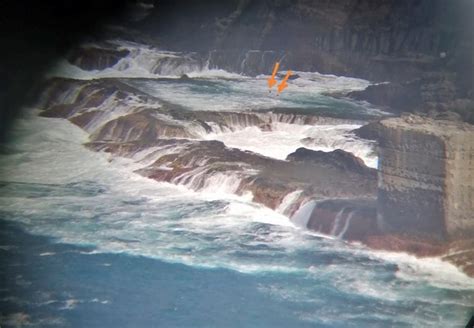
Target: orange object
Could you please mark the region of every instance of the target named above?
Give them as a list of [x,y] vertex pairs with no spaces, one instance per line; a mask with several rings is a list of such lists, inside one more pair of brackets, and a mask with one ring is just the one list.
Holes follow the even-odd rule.
[[278,71],[279,67],[279,62],[276,62],[272,73],[271,77],[267,79],[269,88],[271,89],[273,86],[277,84],[275,77]]
[[286,74],[284,78],[280,84],[278,86],[278,93],[280,93],[288,86],[287,81],[289,77],[290,77],[292,73],[290,69]]

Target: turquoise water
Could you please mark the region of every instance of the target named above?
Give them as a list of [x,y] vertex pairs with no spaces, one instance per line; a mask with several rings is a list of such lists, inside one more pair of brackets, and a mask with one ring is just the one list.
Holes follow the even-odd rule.
[[357,119],[362,120],[380,116],[380,111],[365,104],[347,100],[343,98],[339,99],[323,94],[341,90],[335,85],[314,92],[314,84],[320,84],[306,80],[299,85],[293,84],[278,96],[274,89],[272,93],[267,90],[265,78],[251,79],[247,78],[237,79],[196,79],[192,80],[160,79],[129,79],[123,80],[128,84],[159,98],[192,110],[247,111],[271,110],[303,114],[317,114],[332,117]]
[[80,130],[66,121],[36,117],[33,112],[18,123],[13,140],[0,157],[2,169],[0,196],[2,283],[0,287],[2,326],[14,326],[20,322],[39,327],[271,327],[463,327],[472,312],[474,301],[474,283],[454,268],[435,259],[418,260],[403,254],[376,253],[356,245],[350,245],[296,228],[284,216],[237,197],[192,192],[179,187],[153,182],[133,174],[129,168],[134,165],[124,160],[110,160],[104,155],[86,150],[81,144],[88,137]]
[[[11,314],[24,313],[32,325],[72,327],[296,327],[362,327],[461,326],[467,319],[474,296],[474,291],[461,283],[443,281],[433,272],[415,272],[421,269],[412,264],[394,262],[375,257],[369,252],[348,247],[340,242],[305,233],[292,228],[258,222],[247,222],[236,227],[238,231],[224,230],[217,221],[215,229],[199,228],[199,222],[190,227],[186,222],[208,213],[223,211],[227,203],[222,201],[171,202],[158,213],[146,213],[143,209],[148,200],[115,195],[104,187],[86,182],[66,185],[2,184],[2,204],[11,199],[28,204],[32,200],[50,203],[49,209],[38,210],[32,206],[17,211],[1,210],[2,269],[1,306],[8,320],[20,320]],[[73,196],[77,203],[57,208],[51,201]],[[144,223],[148,214],[154,219],[167,221],[166,229]],[[85,209],[82,202],[102,196],[103,205]],[[26,231],[55,238],[34,237]],[[131,223],[143,225],[143,229],[130,227]],[[163,255],[157,249],[165,250]]]
[[[344,327],[401,325],[397,318],[390,318],[393,311],[405,315],[410,313],[410,304],[389,305],[380,300],[355,296],[324,285],[324,279],[318,282],[304,274],[280,274],[276,273],[246,274],[224,269],[207,269],[166,262],[145,257],[122,254],[91,254],[94,249],[54,243],[45,238],[31,236],[18,229],[13,225],[2,221],[1,239],[9,243],[12,249],[0,251],[2,262],[7,264],[1,270],[2,281],[9,287],[0,293],[3,299],[0,303],[4,312],[28,314],[28,323],[39,326],[84,327],[310,327]],[[295,301],[289,291],[295,286],[307,290],[308,296],[314,294],[313,299]],[[336,256],[319,258],[320,266],[348,262]],[[392,267],[374,262],[372,265],[390,278]],[[371,312],[378,311],[377,315],[361,317],[360,312]]]

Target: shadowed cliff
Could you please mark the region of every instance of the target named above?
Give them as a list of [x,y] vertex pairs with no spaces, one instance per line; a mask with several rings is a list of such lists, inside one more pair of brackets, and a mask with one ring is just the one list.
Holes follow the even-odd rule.
[[474,109],[473,64],[474,2],[467,0],[442,1],[438,0],[397,1],[349,0],[327,1],[320,0],[278,1],[252,0],[216,1],[190,1],[182,2],[164,0],[156,2],[156,9],[141,23],[141,29],[153,36],[158,44],[170,49],[212,52],[210,56],[212,63],[217,67],[249,75],[268,74],[275,61],[280,60],[283,68],[359,77],[375,81],[389,81],[393,83],[350,95],[355,98],[386,107],[398,113],[402,111],[445,112],[449,110],[457,112],[464,121],[472,122]]
[[29,100],[34,100],[36,92],[44,73],[73,47],[92,35],[100,32],[104,24],[120,21],[127,21],[124,19],[128,6],[128,2],[124,0],[115,1],[111,0],[68,2],[54,0],[46,1],[18,1],[8,0],[1,3],[0,33],[2,41],[0,55],[0,72],[1,76],[0,85],[0,139],[4,138],[10,125],[19,114],[21,107],[27,105]]
[[[467,58],[453,58],[464,53],[472,40],[472,2],[464,0],[447,1],[396,1],[392,0],[376,1],[345,0],[331,1],[314,0],[286,1],[243,0],[239,1],[187,1],[185,6],[179,2],[166,0],[157,2],[155,11],[143,23],[144,29],[156,37],[167,47],[184,50],[210,50],[214,49],[239,51],[243,49],[268,50],[286,50],[292,58],[290,62],[294,69],[306,70],[315,69],[319,71],[340,74],[353,74],[372,79],[403,79],[415,76],[417,71],[426,67],[452,64]],[[447,56],[440,59],[442,52]]]

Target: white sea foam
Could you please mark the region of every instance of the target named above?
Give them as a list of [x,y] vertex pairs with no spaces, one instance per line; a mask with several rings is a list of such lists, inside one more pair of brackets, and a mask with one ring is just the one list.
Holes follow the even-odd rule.
[[[189,220],[181,217],[184,230],[190,232],[198,226],[205,227],[207,235],[224,222],[224,218],[233,223],[248,224],[252,222],[292,225],[286,218],[262,206],[249,202],[248,195],[243,197],[226,194],[227,177],[216,177],[222,184],[210,185],[201,193],[197,194],[181,187],[149,180],[132,173],[119,161],[109,162],[106,154],[94,153],[84,148],[81,144],[87,137],[80,129],[63,120],[30,117],[19,122],[16,138],[17,142],[17,152],[10,156],[4,156],[0,158],[4,172],[3,180],[18,182],[48,184],[68,184],[83,181],[94,181],[94,185],[105,185],[108,191],[93,197],[70,195],[45,197],[41,198],[6,197],[1,199],[1,209],[27,214],[21,218],[35,233],[57,236],[61,241],[83,244],[95,244],[99,250],[146,255],[172,261],[184,262],[192,265],[219,266],[223,263],[221,258],[212,259],[207,264],[202,262],[202,258],[168,250],[169,244],[179,247],[180,241],[172,242],[166,238],[160,243],[152,245],[157,240],[152,236],[148,236],[154,228],[167,230],[177,223],[172,218],[176,210],[190,208],[190,213],[194,213],[193,206],[197,206],[206,216],[192,215]],[[91,223],[90,218],[95,217],[100,213],[100,220],[94,223],[99,229],[91,232],[87,227]],[[70,217],[69,222],[61,226],[56,226],[55,221],[57,217]],[[39,213],[46,213],[40,225],[29,217]],[[135,204],[131,213],[128,203],[122,203],[121,197],[132,198],[131,202]],[[127,240],[141,240],[138,244],[125,242]],[[210,213],[207,209],[206,202],[210,202]],[[182,239],[183,246],[189,242]],[[240,270],[238,265],[231,268]],[[253,271],[251,264],[247,269]],[[127,226],[132,229],[122,229]],[[218,203],[214,209],[214,202]]]
[[[309,91],[317,93],[332,92],[337,91],[346,92],[364,89],[371,84],[367,80],[355,78],[340,76],[329,74],[323,74],[316,72],[312,72],[294,71],[293,74],[299,76],[296,80],[291,80],[291,84],[293,92]],[[256,78],[265,80],[269,77],[266,75],[260,75]]]
[[223,141],[227,146],[252,151],[270,157],[280,159],[284,159],[298,148],[303,147],[314,150],[329,151],[340,149],[350,152],[363,159],[367,166],[377,168],[377,157],[374,151],[374,143],[356,138],[350,131],[360,127],[360,125],[343,124],[339,125],[318,125],[314,126],[289,124],[285,123],[272,123],[272,131],[263,131],[257,127],[250,127],[232,132],[208,134],[204,136],[206,139]]
[[[207,64],[195,59],[195,54],[178,53],[166,51],[135,43],[117,40],[113,41],[119,49],[126,49],[131,53],[120,60],[112,67],[101,70],[85,71],[63,59],[48,75],[53,76],[59,76],[78,79],[113,78],[148,78],[152,81],[136,81],[140,86],[152,94],[166,100],[197,110],[242,110],[278,107],[322,108],[329,109],[333,107],[343,108],[381,114],[366,104],[360,105],[344,100],[338,100],[322,95],[326,93],[338,93],[364,89],[371,83],[366,80],[307,72],[295,72],[300,78],[291,81],[287,89],[280,96],[274,91],[269,93],[266,80],[268,76],[263,75],[253,78],[219,69],[209,69]],[[176,83],[170,83],[156,78],[178,79],[184,74],[188,75],[193,80]],[[196,81],[208,81],[204,83],[196,83]]]
[[[197,267],[225,268],[251,274],[284,273],[286,278],[296,278],[305,286],[280,284],[261,291],[293,301],[311,302],[318,298],[321,285],[331,292],[353,295],[380,300],[391,309],[399,303],[408,308],[411,304],[410,297],[419,302],[416,306],[423,316],[418,322],[425,324],[446,320],[431,315],[446,304],[456,306],[456,311],[462,314],[473,297],[473,282],[451,265],[436,259],[420,260],[407,255],[371,251],[362,246],[350,245],[294,226],[305,226],[317,202],[311,201],[302,206],[293,218],[293,223],[284,216],[260,205],[249,202],[253,195],[237,196],[227,194],[234,191],[239,182],[238,175],[216,175],[203,192],[193,192],[188,188],[157,182],[141,177],[131,171],[150,162],[155,155],[173,151],[165,147],[139,152],[130,159],[117,158],[113,160],[106,154],[89,151],[81,145],[89,136],[77,127],[64,120],[42,118],[31,115],[21,120],[14,132],[15,143],[9,146],[13,151],[0,157],[2,180],[26,183],[14,187],[0,198],[0,206],[7,219],[22,223],[26,230],[32,233],[56,237],[59,241],[96,247],[89,255],[105,252],[133,254]],[[330,150],[340,148],[350,151],[370,162],[370,145],[351,140],[348,131],[355,126],[292,126],[276,123],[275,128],[255,150],[262,152],[272,149],[271,155],[283,157],[294,150],[302,138],[311,136],[314,149]],[[246,139],[263,140],[266,132],[248,128]],[[320,317],[332,318],[330,306],[318,303],[321,307],[315,307]],[[280,211],[284,211],[296,196],[296,191],[283,200]],[[284,141],[280,147],[288,146],[284,152],[271,146],[280,140]],[[409,325],[413,317],[410,313],[399,316]],[[238,146],[245,149],[244,135],[240,137],[236,139]],[[392,264],[398,266],[398,271],[393,270]],[[280,139],[279,134],[287,136]]]
[[317,202],[313,200],[310,200],[310,201],[302,205],[291,218],[291,220],[295,225],[299,227],[306,228],[309,220],[313,211],[317,204]]
[[350,213],[349,213],[346,219],[345,223],[340,232],[337,236],[339,238],[343,238],[348,229],[349,225],[350,226],[352,218],[355,212],[354,211]]
[[[193,78],[211,78],[240,79],[245,78],[238,74],[228,72],[218,69],[209,69],[206,63],[202,63],[199,59],[194,58],[196,54],[188,53],[181,53],[162,50],[145,45],[137,43],[118,40],[111,40],[110,43],[114,43],[118,50],[126,49],[130,54],[121,59],[114,66],[100,70],[84,70],[70,63],[66,60],[61,60],[56,66],[48,75],[70,78],[81,79],[110,78],[166,78],[175,79],[180,77],[185,74]],[[85,44],[84,47],[96,47],[100,48],[100,45],[92,44]]]
[[297,201],[302,192],[302,190],[295,190],[285,196],[276,210],[279,213],[286,215],[288,215],[288,212],[293,204]]
[[[177,228],[192,234],[197,226],[204,227],[206,234],[219,235],[219,224],[237,224],[239,228],[232,227],[230,235],[235,243],[251,223],[269,223],[286,228],[282,230],[277,230],[271,239],[267,240],[272,245],[284,244],[291,248],[312,247],[312,237],[304,237],[291,228],[292,223],[283,216],[262,206],[249,202],[251,195],[244,197],[226,194],[219,190],[219,186],[201,193],[195,193],[186,188],[149,180],[131,172],[129,168],[120,161],[109,162],[107,155],[89,151],[80,144],[88,139],[83,131],[64,120],[40,118],[33,115],[20,121],[15,131],[16,151],[9,155],[0,157],[3,180],[28,183],[53,184],[64,184],[79,183],[78,188],[90,188],[87,184],[82,187],[80,181],[93,181],[92,190],[104,185],[106,191],[93,197],[70,194],[45,196],[41,198],[27,198],[20,196],[3,197],[0,204],[3,210],[25,214],[18,217],[34,231],[43,234],[53,235],[74,243],[95,244],[103,251],[125,251],[137,254],[144,252],[150,256],[177,261],[180,257],[186,263],[203,263],[198,253],[190,257],[183,253],[168,253],[170,244],[179,247],[180,242],[187,243],[186,238],[182,240],[173,235],[161,239],[161,243],[157,244],[156,234]],[[451,271],[452,266],[438,260],[418,260],[405,255],[370,252],[371,256],[382,256],[386,260],[396,263],[405,261],[406,256],[417,271],[428,270],[432,277],[441,276],[443,281],[448,278],[464,279],[462,274]],[[294,225],[304,225],[316,203],[310,202],[300,208],[293,218]],[[70,221],[60,227],[54,222],[57,217],[71,217]],[[96,224],[101,237],[91,232],[87,225]],[[41,223],[33,217],[40,213],[44,213]],[[117,240],[139,240],[139,243],[116,242]],[[219,266],[226,257],[210,264]],[[409,279],[400,271],[400,279]],[[216,247],[212,242],[205,247]],[[303,235],[314,236],[310,231]],[[198,238],[196,246],[203,241]],[[467,288],[464,283],[459,288]],[[184,221],[175,221],[174,217]],[[472,281],[465,277],[467,283]],[[423,278],[422,274],[415,279]],[[301,220],[295,219],[301,215]],[[442,287],[444,282],[438,282]]]
[[[128,83],[156,97],[185,107],[192,110],[233,111],[243,111],[259,109],[284,108],[303,108],[310,112],[318,113],[318,111],[334,112],[373,113],[377,112],[368,106],[346,100],[332,98],[324,95],[321,88],[290,86],[280,95],[268,91],[266,79],[241,77],[233,79],[212,78],[208,79],[195,79],[176,82],[172,80],[129,80]],[[342,84],[339,89],[336,82],[332,85],[328,85],[326,92],[340,92],[348,87]]]
[[420,258],[404,253],[379,251],[370,252],[371,256],[378,258],[397,264],[399,268],[396,274],[398,278],[407,281],[428,283],[439,288],[463,290],[474,290],[474,279],[468,277],[453,265],[444,261],[437,257]]
[[[267,90],[266,81],[268,75],[260,75],[255,78],[249,78],[240,74],[230,72],[220,69],[210,69],[207,62],[200,62],[193,53],[186,53],[172,52],[133,42],[121,40],[108,40],[120,50],[125,49],[129,51],[129,55],[121,59],[112,67],[101,70],[86,71],[64,60],[58,63],[57,67],[50,72],[49,76],[59,76],[70,78],[86,79],[119,77],[162,78],[180,78],[184,73],[192,78],[217,78],[235,80],[249,80],[254,82],[252,86],[265,91]],[[329,74],[322,74],[315,72],[307,72],[295,71],[294,74],[300,77],[290,82],[288,89],[295,93],[307,92],[316,93],[349,91],[365,89],[370,83],[362,79],[337,76]],[[102,47],[96,44],[84,44],[85,47]]]

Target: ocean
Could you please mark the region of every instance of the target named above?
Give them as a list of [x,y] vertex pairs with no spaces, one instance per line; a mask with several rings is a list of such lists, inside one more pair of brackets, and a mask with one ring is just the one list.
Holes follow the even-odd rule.
[[[474,282],[453,266],[436,258],[418,259],[411,255],[370,250],[362,245],[347,243],[334,236],[326,236],[305,229],[284,215],[286,203],[274,211],[251,201],[251,194],[235,195],[236,177],[223,174],[213,176],[198,190],[189,183],[167,183],[150,180],[133,172],[150,162],[150,152],[129,159],[89,150],[82,145],[90,139],[88,133],[64,119],[39,117],[39,108],[29,108],[16,123],[9,142],[1,146],[0,165],[0,204],[1,246],[0,326],[6,327],[390,327],[463,327],[474,311]],[[253,77],[190,65],[186,61],[171,65],[169,58],[160,67],[158,58],[181,57],[177,54],[122,42],[133,51],[112,68],[101,71],[86,72],[64,62],[50,74],[78,78],[118,78],[141,91],[192,110],[243,111],[277,108],[296,113],[316,111],[346,120],[341,123],[315,125],[274,123],[270,132],[251,126],[233,130],[214,130],[208,133],[199,132],[201,140],[219,140],[227,145],[281,160],[302,145],[315,150],[343,149],[360,156],[369,167],[378,167],[373,143],[356,138],[351,132],[369,117],[387,114],[366,104],[329,96],[331,92],[364,89],[369,81],[307,72],[296,72],[299,76],[280,96],[267,92],[265,76]],[[124,115],[126,106],[109,117]],[[192,79],[178,79],[185,73]]]

